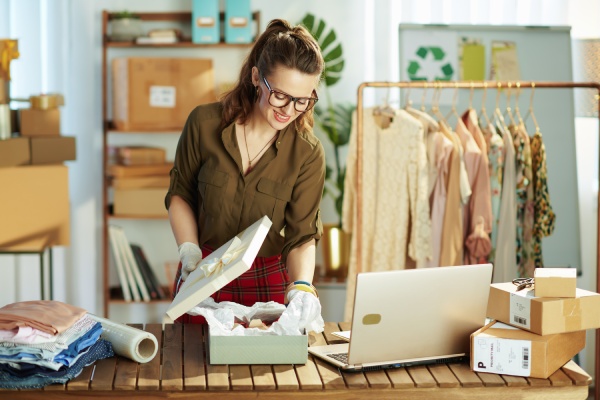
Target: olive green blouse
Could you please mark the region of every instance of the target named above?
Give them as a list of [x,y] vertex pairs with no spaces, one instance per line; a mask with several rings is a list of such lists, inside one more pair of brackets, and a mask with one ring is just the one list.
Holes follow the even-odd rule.
[[197,216],[199,244],[217,248],[265,215],[271,219],[273,224],[258,254],[263,257],[282,254],[285,260],[290,250],[312,239],[319,240],[322,233],[322,226],[319,207],[324,185],[325,173],[325,159],[322,144],[314,135],[296,132],[293,122],[281,131],[276,141],[257,162],[250,173],[244,176],[240,151],[237,141],[234,122],[219,132],[223,107],[218,102],[199,106],[191,112],[178,143],[173,169],[170,174],[170,186],[165,199],[165,207],[169,208],[171,196],[178,195],[188,203]]

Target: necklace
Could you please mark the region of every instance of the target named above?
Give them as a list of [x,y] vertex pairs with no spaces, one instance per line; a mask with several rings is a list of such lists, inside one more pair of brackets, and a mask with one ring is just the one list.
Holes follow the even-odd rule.
[[268,145],[272,143],[273,139],[278,135],[277,131],[275,134],[262,148],[253,158],[250,158],[249,148],[248,146],[245,127],[244,123],[243,128],[244,138],[247,152],[248,160],[248,168],[246,172],[246,174],[250,172],[251,171],[253,167],[252,165],[253,161],[257,159],[267,147]]

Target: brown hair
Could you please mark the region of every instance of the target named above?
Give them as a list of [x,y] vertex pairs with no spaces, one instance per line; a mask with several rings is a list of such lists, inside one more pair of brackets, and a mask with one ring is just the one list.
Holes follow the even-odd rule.
[[[321,75],[324,67],[324,61],[318,44],[308,30],[300,25],[292,27],[286,20],[274,19],[268,25],[265,31],[259,36],[241,69],[238,82],[234,88],[223,96],[221,103],[223,107],[223,116],[221,129],[238,119],[241,123],[245,123],[253,108],[253,104],[257,99],[257,91],[252,82],[252,67],[256,66],[262,75],[267,76],[278,66],[296,70],[309,75]],[[314,108],[298,116],[294,122],[298,131],[311,132],[314,123],[313,114]]]

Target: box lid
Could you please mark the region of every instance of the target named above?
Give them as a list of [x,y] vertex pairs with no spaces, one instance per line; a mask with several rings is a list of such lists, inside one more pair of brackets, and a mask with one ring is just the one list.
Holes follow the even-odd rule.
[[534,278],[571,278],[576,279],[576,272],[577,272],[575,268],[536,268],[534,272]]
[[[265,216],[220,247],[203,260],[198,267],[189,275],[166,312],[167,316],[173,320],[178,318],[215,292],[250,269],[273,222]],[[205,271],[213,271],[207,277]]]

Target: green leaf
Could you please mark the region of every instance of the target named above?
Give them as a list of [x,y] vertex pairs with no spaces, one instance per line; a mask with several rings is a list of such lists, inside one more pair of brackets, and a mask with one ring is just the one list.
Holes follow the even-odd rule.
[[312,14],[307,13],[302,20],[302,24],[307,28],[318,43],[324,56],[325,66],[323,73],[323,79],[326,86],[331,86],[338,82],[341,78],[341,73],[344,67],[343,51],[341,43],[338,41],[336,32],[332,29],[327,30],[327,26],[324,20],[318,19]]
[[326,62],[331,62],[336,60],[342,57],[343,51],[342,53],[342,48],[341,44],[338,44],[335,48],[325,55],[324,58]]
[[321,43],[320,41],[320,46],[323,52],[324,51],[328,48],[328,46],[331,44],[335,41],[337,37],[335,33],[332,29]]

